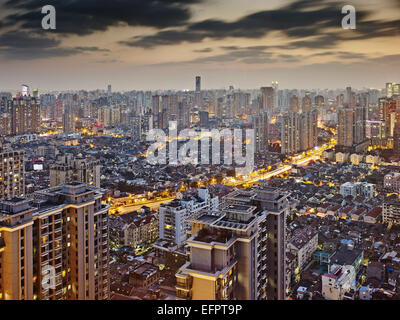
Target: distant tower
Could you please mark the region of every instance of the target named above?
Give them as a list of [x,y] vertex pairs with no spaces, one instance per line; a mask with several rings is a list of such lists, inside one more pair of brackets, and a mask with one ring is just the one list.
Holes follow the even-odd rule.
[[295,95],[293,95],[290,99],[290,110],[288,111],[296,113],[299,112],[299,100],[297,96]]
[[64,109],[64,113],[62,118],[63,120],[63,132],[66,133],[70,133],[74,131],[75,129],[74,115],[73,112],[72,108],[69,106],[65,106]]
[[274,106],[275,110],[280,109],[281,106],[279,105],[278,100],[278,93],[279,85],[278,81],[272,81],[272,86],[274,90]]
[[310,112],[312,108],[312,102],[311,98],[307,95],[302,99],[302,112]]
[[347,87],[346,90],[346,99],[347,107],[351,108],[352,107],[356,104],[355,103],[354,92],[353,92],[351,87]]
[[196,106],[200,106],[202,105],[201,90],[201,78],[200,76],[196,76],[195,83],[196,87],[195,94],[195,98],[194,102]]
[[200,92],[201,90],[201,78],[200,76],[196,76],[195,82],[196,88],[196,92]]
[[262,104],[261,108],[266,111],[268,111],[269,115],[272,115],[274,111],[275,97],[275,89],[272,87],[263,87],[261,88],[262,96]]
[[109,96],[110,96],[112,92],[112,87],[109,83],[107,90],[108,97]]

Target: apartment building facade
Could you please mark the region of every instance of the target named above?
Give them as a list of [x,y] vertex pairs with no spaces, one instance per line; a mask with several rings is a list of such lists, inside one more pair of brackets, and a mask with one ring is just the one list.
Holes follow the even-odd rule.
[[2,210],[0,218],[0,285],[0,299],[9,300],[59,300],[63,299],[74,300],[100,300],[109,298],[109,277],[108,272],[109,262],[108,213],[108,206],[101,204],[102,194],[99,189],[81,183],[73,182],[56,187],[39,191],[31,198],[15,198],[11,200],[0,202]]
[[72,181],[76,181],[88,184],[100,189],[100,165],[99,161],[93,159],[79,158],[75,158],[71,155],[65,155],[63,156],[59,156],[57,163],[53,165],[50,169],[50,186],[52,187]]
[[191,236],[186,242],[190,249],[190,261],[181,267],[176,275],[177,281],[177,295],[179,299],[208,300],[229,300],[233,299],[256,300],[284,300],[286,296],[286,218],[289,208],[287,199],[288,195],[277,189],[266,187],[249,191],[237,190],[222,198],[219,211],[212,213],[206,210],[197,218],[191,219]]
[[11,199],[15,197],[19,197],[24,196],[25,192],[24,167],[24,152],[16,150],[5,150],[0,153],[0,200],[5,199]]

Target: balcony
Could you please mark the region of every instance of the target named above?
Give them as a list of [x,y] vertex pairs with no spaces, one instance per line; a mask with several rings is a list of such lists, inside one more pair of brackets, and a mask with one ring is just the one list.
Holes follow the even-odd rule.
[[54,224],[61,223],[62,223],[62,218],[61,217],[59,218],[54,220]]

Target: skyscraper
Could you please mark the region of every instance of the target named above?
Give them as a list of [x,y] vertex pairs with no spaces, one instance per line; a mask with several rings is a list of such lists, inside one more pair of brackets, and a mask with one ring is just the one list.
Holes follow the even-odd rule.
[[0,300],[59,300],[63,299],[82,300],[109,299],[109,274],[108,206],[100,204],[102,195],[98,189],[89,187],[84,184],[74,182],[38,192],[32,199],[20,198],[0,202],[2,213],[0,220]]
[[63,120],[63,132],[65,133],[69,133],[74,131],[75,129],[75,119],[73,110],[71,106],[68,105],[64,107]]
[[203,128],[208,128],[209,124],[209,113],[206,111],[199,111],[200,125]]
[[268,113],[267,111],[263,111],[261,110],[259,114],[255,115],[252,115],[252,126],[254,130],[255,134],[255,150],[256,152],[260,152],[261,150],[266,151],[268,150]]
[[289,193],[283,192],[276,188],[266,187],[260,187],[256,192],[255,202],[260,210],[267,212],[264,227],[266,232],[267,240],[264,250],[266,257],[263,253],[262,257],[266,264],[265,268],[267,272],[266,296],[267,300],[286,300],[286,220],[289,213]]
[[304,98],[303,96],[302,103],[302,112],[310,112],[312,109],[312,101],[311,99],[307,94]]
[[197,106],[202,106],[202,102],[201,87],[201,78],[200,76],[196,76],[195,82],[196,88],[195,87],[194,101],[194,105]]
[[294,154],[301,151],[305,151],[315,147],[318,143],[318,130],[317,123],[318,114],[317,110],[307,112],[299,113],[290,112],[282,116],[281,125],[281,154]]
[[314,111],[304,112],[300,115],[300,119],[299,123],[300,127],[299,129],[300,143],[300,151],[308,150],[312,148],[317,145],[318,141],[318,137],[317,116],[317,110],[312,110]]
[[25,184],[24,175],[25,171],[24,166],[24,151],[12,150],[3,150],[0,154],[0,200],[7,199],[11,199],[15,197],[19,197],[24,196],[25,192]]
[[200,76],[196,76],[195,81],[195,90],[197,93],[201,92],[201,78]]
[[281,154],[294,154],[300,150],[300,139],[299,135],[300,121],[299,114],[295,112],[290,112],[282,116],[281,121]]
[[356,102],[355,99],[355,93],[353,92],[351,87],[347,87],[346,90],[346,103],[348,108],[354,107]]
[[275,91],[273,87],[262,87],[261,90],[262,95],[261,98],[261,109],[267,111],[271,117],[273,113],[275,108]]
[[190,219],[192,227],[191,236],[186,242],[190,247],[190,261],[181,267],[176,275],[177,281],[177,299],[196,300],[230,300],[234,299],[253,300],[285,300],[286,281],[285,276],[286,218],[288,208],[287,195],[276,189],[264,187],[257,190],[251,191],[237,190],[223,198],[223,204],[220,209],[220,214],[205,212],[198,217]]
[[20,135],[30,133],[40,133],[40,102],[38,99],[28,96],[24,96],[13,99],[10,103],[11,123],[11,135]]
[[289,112],[296,113],[300,112],[299,111],[299,100],[297,96],[296,95],[292,95],[290,99],[290,103]]
[[366,140],[365,136],[366,114],[366,108],[362,107],[354,107],[350,108],[349,107],[345,108],[340,108],[338,111],[338,140],[337,149],[345,151],[356,147]]
[[395,95],[399,96],[400,94],[400,84],[396,83],[386,83],[386,97],[389,98],[390,98]]
[[315,106],[318,111],[318,117],[320,117],[325,107],[325,100],[324,96],[320,95],[317,95],[315,98]]

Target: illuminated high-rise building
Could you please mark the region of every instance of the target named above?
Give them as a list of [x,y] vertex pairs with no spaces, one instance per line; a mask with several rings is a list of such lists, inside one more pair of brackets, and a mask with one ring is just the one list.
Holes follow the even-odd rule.
[[11,199],[15,197],[19,197],[24,196],[25,192],[25,184],[24,175],[25,171],[24,164],[24,151],[12,150],[4,150],[0,152],[0,200],[7,199]]
[[347,107],[345,108],[339,108],[338,113],[338,139],[337,150],[349,150],[349,148],[353,148],[360,144],[366,140],[365,132],[366,120],[366,107]]
[[312,102],[311,98],[307,95],[302,99],[302,112],[310,112],[312,109]]
[[11,135],[20,135],[30,133],[40,133],[40,102],[38,99],[28,96],[24,96],[13,99],[10,103],[11,103],[10,113],[11,115]]
[[194,105],[197,106],[201,106],[202,104],[201,84],[201,78],[200,76],[196,76],[195,83],[196,88],[195,86],[194,101]]
[[399,96],[400,94],[400,84],[396,83],[386,83],[386,97],[389,98],[390,98],[394,96]]
[[195,300],[284,300],[286,295],[286,219],[288,212],[288,194],[281,192],[277,189],[263,187],[257,190],[251,191],[238,190],[224,197],[219,214],[208,211],[204,211],[202,215],[189,219],[191,226],[191,236],[186,242],[190,249],[190,261],[183,265],[176,274],[177,283],[176,287],[178,299]]
[[63,132],[66,133],[74,132],[75,128],[75,119],[73,110],[71,106],[66,106],[64,107],[63,122]]
[[299,111],[299,100],[297,96],[296,95],[292,95],[294,96],[291,96],[290,101],[289,112],[294,113],[298,113]]
[[301,113],[299,119],[299,127],[300,147],[299,151],[303,151],[311,149],[316,146],[317,146],[318,142],[318,113],[317,109],[312,111],[306,112]]
[[350,108],[354,107],[356,104],[356,102],[355,93],[353,92],[351,87],[347,87],[346,90],[346,100],[345,102],[347,107]]
[[282,116],[281,121],[281,154],[294,154],[299,152],[308,150],[314,147],[318,144],[318,131],[317,122],[318,114],[317,109],[309,112],[297,113],[290,112]]
[[279,85],[278,81],[272,81],[272,86],[274,90],[274,112],[277,112],[275,111],[280,110],[281,106],[279,103],[278,95],[278,91]]
[[34,209],[29,206],[29,202],[25,199],[17,198],[0,201],[0,300],[33,300],[33,257],[34,253],[33,246],[33,213]]
[[57,121],[62,121],[62,119],[64,112],[64,100],[58,98],[55,100],[54,107],[53,119]]
[[325,100],[324,96],[320,95],[317,95],[315,98],[315,108],[317,109],[318,113],[318,118],[320,118],[323,111],[324,111],[325,107]]
[[261,90],[262,95],[261,98],[261,109],[268,112],[271,117],[273,113],[275,108],[275,91],[273,87],[262,87]]
[[264,151],[268,151],[268,125],[269,127],[268,118],[268,112],[266,111],[260,111],[260,113],[256,115],[252,115],[252,126],[254,130],[255,136],[255,151],[257,152]]
[[182,101],[178,102],[178,110],[177,119],[178,131],[189,128],[190,124],[190,110],[186,102],[185,101]]
[[281,154],[293,154],[297,153],[300,149],[300,135],[299,137],[300,119],[299,114],[295,112],[290,112],[282,116],[281,121]]
[[10,200],[0,202],[0,300],[101,300],[109,298],[109,249],[108,226],[108,206],[101,204],[102,193],[98,189],[89,187],[84,184],[74,182],[37,192],[32,198],[14,198]]

